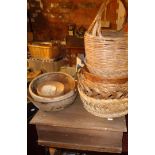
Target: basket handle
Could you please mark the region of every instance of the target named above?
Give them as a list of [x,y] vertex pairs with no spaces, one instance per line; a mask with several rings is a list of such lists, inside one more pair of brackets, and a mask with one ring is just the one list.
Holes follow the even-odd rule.
[[[104,1],[101,6],[95,18],[92,23],[89,27],[87,31],[88,33],[92,33],[92,35],[96,36],[97,35],[101,37],[102,37],[101,30],[101,20],[103,12],[104,14],[104,21],[106,19],[107,5],[113,0],[104,0]],[[125,21],[124,23],[121,30],[122,30],[125,24]],[[118,0],[120,1],[122,0]]]

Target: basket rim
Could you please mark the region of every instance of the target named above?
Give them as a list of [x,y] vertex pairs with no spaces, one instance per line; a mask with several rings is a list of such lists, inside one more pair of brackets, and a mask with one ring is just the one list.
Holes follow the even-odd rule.
[[114,103],[119,102],[124,102],[128,101],[128,98],[118,99],[96,99],[87,95],[81,90],[79,86],[78,85],[78,90],[80,94],[83,94],[81,95],[85,98],[91,99],[93,102],[97,102],[95,104],[101,103],[103,101],[107,103],[108,104],[110,102],[114,102],[112,103],[116,102]]
[[[66,98],[67,98],[73,95],[76,91],[75,85],[76,86],[74,78],[70,75],[66,73],[60,72],[48,72],[50,73],[45,73],[38,76],[32,80],[29,86],[29,91],[31,96],[34,97],[38,98],[38,100],[44,100],[44,102],[54,102],[58,101],[63,100]],[[38,95],[33,92],[31,88],[32,88],[32,84],[38,79],[47,75],[51,75],[49,74],[62,74],[67,76],[71,78],[74,82],[73,90],[71,90],[67,93],[61,96],[49,98],[50,97],[43,97]]]
[[110,35],[109,37],[105,35],[104,37],[104,33],[102,36],[95,36],[90,33],[86,31],[84,37],[85,39],[87,35],[88,36],[91,38],[95,38],[100,40],[103,39],[103,40],[106,39],[111,39],[109,40],[114,39],[116,38],[117,40],[118,38],[122,39],[122,36],[125,37],[128,37],[128,32],[123,32],[123,34],[124,35],[115,37],[112,38]]
[[89,109],[85,104],[86,103],[82,103],[84,104],[84,108],[90,113],[93,115],[98,116],[96,117],[109,118],[116,118],[121,117],[127,114],[128,114],[128,109],[124,111],[120,112],[116,112],[112,114],[105,114],[96,112]]
[[[90,72],[89,71],[87,67],[85,66],[86,67],[82,67],[79,72],[78,74],[80,74],[78,75],[82,74],[88,81],[94,82],[90,79],[94,79],[92,78],[96,79],[95,82],[95,83],[110,84],[124,84],[128,82],[128,77],[114,78],[105,78],[101,76],[93,74]],[[88,78],[85,77],[90,77]]]

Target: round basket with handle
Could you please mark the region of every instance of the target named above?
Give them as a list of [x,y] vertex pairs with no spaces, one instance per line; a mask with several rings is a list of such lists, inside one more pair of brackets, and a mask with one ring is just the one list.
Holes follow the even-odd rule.
[[103,12],[104,14],[104,18],[106,18],[106,13],[107,5],[112,1],[110,0],[105,0],[101,6],[97,14],[97,15],[85,34],[84,38],[85,44],[86,60],[86,64],[90,72],[103,77],[106,78],[120,78],[127,77],[128,75],[128,33],[123,31],[123,27],[122,29],[118,31],[110,30],[102,31],[101,28],[101,19]]

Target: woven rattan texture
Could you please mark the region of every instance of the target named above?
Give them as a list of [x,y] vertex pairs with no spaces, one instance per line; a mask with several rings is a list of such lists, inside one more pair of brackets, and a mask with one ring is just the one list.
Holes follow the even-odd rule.
[[100,8],[98,13],[96,17],[85,34],[84,38],[85,44],[86,60],[86,64],[90,72],[94,73],[94,74],[102,76],[106,78],[110,78],[127,77],[128,75],[128,34],[123,31],[124,30],[117,31],[113,31],[109,30],[105,31],[101,31],[101,20],[102,14],[103,12],[105,17],[106,13],[106,8],[108,4],[109,4],[111,0],[108,0],[103,2],[102,6]]

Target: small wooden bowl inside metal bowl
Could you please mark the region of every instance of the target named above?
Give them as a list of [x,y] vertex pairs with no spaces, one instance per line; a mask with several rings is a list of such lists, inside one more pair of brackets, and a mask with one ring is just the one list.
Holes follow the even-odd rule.
[[[29,90],[30,94],[35,101],[40,102],[48,103],[49,102],[55,102],[60,100],[65,99],[71,96],[75,93],[76,90],[75,85],[75,81],[73,77],[65,73],[59,72],[52,72],[48,73],[45,73],[39,76],[32,80],[29,86]],[[40,90],[39,87],[41,88],[43,85],[41,84],[48,83],[49,86],[49,83],[53,81],[56,81],[63,84],[64,86],[64,90],[62,95],[56,96],[40,96],[39,93]],[[53,89],[54,91],[54,88]]]
[[38,85],[37,89],[37,93],[41,96],[48,97],[54,97],[62,95],[64,92],[64,84],[60,82],[54,81],[46,81]]

